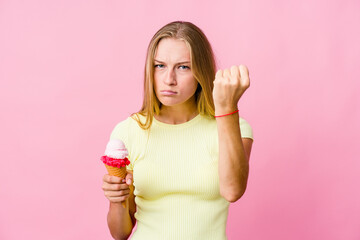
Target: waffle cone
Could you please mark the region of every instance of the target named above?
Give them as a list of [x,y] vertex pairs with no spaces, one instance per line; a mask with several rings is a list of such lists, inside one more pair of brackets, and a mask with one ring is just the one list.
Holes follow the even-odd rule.
[[126,167],[122,167],[120,168],[109,166],[105,164],[105,168],[106,167],[109,174],[109,175],[116,176],[122,178],[122,179],[126,177],[127,171],[126,172]]
[[[126,168],[127,167],[116,168],[118,167],[109,166],[105,164],[105,166],[109,174],[109,175],[119,177],[122,179],[124,179],[125,178],[127,173]],[[129,201],[127,200],[122,202],[121,203],[124,208],[126,208],[126,203]]]

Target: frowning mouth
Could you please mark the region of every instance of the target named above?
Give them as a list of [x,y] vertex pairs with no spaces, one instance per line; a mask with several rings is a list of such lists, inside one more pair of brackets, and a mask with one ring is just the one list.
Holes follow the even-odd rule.
[[178,93],[170,90],[162,90],[161,92],[162,94],[167,96],[172,95],[174,95]]

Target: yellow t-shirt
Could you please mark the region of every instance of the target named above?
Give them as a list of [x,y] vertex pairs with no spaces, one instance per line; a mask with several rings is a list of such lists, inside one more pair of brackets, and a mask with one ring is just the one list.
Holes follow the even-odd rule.
[[[127,166],[127,170],[133,170],[133,179],[135,200],[137,207],[135,215],[137,222],[137,228],[133,234],[132,240],[213,240],[226,240],[226,225],[228,213],[229,202],[220,195],[218,168],[218,137],[216,120],[199,114],[194,118],[187,122],[175,125],[163,123],[153,118],[150,134],[140,128],[136,121],[130,117],[116,125],[111,134],[111,139],[121,139],[127,147],[131,164]],[[241,116],[239,119],[242,138],[249,138],[253,139],[252,128]],[[139,115],[142,120],[146,118]]]

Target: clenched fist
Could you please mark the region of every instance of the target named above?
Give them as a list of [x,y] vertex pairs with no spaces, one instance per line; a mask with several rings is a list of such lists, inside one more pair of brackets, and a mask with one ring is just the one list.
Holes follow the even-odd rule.
[[250,85],[249,72],[246,66],[242,65],[238,66],[233,66],[229,69],[222,70],[218,70],[215,77],[214,83],[213,96],[215,108],[215,115],[227,114],[237,109],[237,105],[239,100],[242,95]]

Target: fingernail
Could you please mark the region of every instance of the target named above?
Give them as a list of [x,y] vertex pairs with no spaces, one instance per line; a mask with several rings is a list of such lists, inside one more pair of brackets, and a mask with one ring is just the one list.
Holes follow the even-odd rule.
[[123,179],[122,182],[125,182],[127,180]]
[[131,179],[128,179],[127,184],[131,184]]

